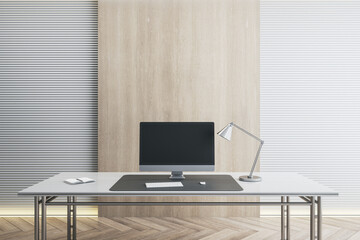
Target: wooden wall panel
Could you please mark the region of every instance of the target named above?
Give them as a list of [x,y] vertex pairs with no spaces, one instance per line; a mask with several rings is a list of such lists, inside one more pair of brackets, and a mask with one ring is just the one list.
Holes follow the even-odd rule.
[[[251,0],[99,0],[99,171],[138,171],[139,153],[139,121],[215,121],[216,132],[229,122],[233,121],[254,133],[259,135],[260,128],[259,123],[259,1]],[[259,213],[258,208],[226,207],[101,207],[98,213],[102,216],[234,216],[244,215],[255,216]],[[216,171],[249,171],[259,143],[240,132],[235,132],[232,143],[216,137]],[[216,200],[225,200],[228,198],[217,198]],[[196,199],[184,198],[183,201]],[[195,200],[204,200],[204,196]],[[154,201],[161,199],[153,197]],[[168,202],[174,198],[167,198]]]

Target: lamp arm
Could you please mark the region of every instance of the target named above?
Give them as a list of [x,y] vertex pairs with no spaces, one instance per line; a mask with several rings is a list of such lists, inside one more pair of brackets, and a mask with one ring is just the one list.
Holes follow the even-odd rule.
[[246,130],[240,127],[234,123],[229,123],[233,126],[234,126],[245,133],[246,134],[256,139],[257,141],[262,142],[264,141],[262,140],[256,136],[252,134]]
[[259,157],[260,153],[261,150],[264,142],[265,141],[261,140],[258,150],[256,154],[254,162],[249,175],[249,176],[247,177],[252,178],[253,173]]
[[246,134],[252,137],[258,141],[260,142],[260,144],[256,154],[254,162],[249,175],[248,178],[252,178],[253,173],[257,163],[262,147],[264,143],[264,141],[242,128],[232,122],[231,125],[237,128]]

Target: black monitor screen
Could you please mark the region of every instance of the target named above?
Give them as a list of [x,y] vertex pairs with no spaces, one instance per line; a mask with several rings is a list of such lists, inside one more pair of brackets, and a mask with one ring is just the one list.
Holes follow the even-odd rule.
[[214,165],[214,122],[140,122],[140,165]]

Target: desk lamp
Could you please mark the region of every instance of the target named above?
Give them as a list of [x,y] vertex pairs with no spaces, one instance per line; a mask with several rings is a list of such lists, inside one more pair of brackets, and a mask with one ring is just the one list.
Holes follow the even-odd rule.
[[240,181],[251,182],[259,182],[261,181],[261,177],[259,176],[253,176],[253,172],[255,168],[256,164],[260,154],[261,149],[263,145],[264,141],[240,127],[232,122],[230,123],[220,131],[217,134],[222,137],[229,141],[231,141],[232,132],[232,128],[235,127],[242,131],[246,134],[252,137],[258,141],[260,142],[259,148],[258,148],[253,165],[249,175],[247,176],[240,176],[239,179]]

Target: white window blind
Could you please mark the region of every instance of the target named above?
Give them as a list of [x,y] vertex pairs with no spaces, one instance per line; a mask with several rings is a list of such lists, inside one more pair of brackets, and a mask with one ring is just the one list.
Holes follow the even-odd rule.
[[[324,215],[360,215],[360,1],[262,1],[261,3],[261,136],[265,141],[261,157],[261,171],[284,171],[299,172],[306,176],[335,189],[340,192],[340,198],[324,198]],[[262,215],[271,215],[279,212],[269,208],[262,208]],[[301,213],[309,209],[297,209],[293,207],[292,213]]]
[[[67,171],[97,171],[97,23],[98,9],[96,1],[0,1],[0,211],[1,215],[32,215],[33,198],[18,197],[16,193],[20,190],[34,184],[57,173]],[[90,207],[79,208],[81,214],[96,214],[96,208]],[[50,207],[48,213],[58,215],[66,212],[61,209]]]

